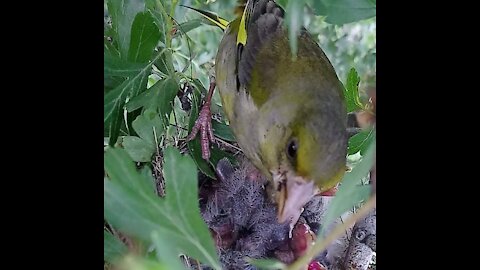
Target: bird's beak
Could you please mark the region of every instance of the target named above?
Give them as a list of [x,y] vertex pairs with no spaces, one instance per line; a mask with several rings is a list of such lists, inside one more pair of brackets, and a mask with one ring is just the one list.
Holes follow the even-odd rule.
[[288,220],[294,224],[296,223],[303,210],[304,205],[311,199],[314,194],[315,185],[314,185],[313,181],[306,181],[302,177],[290,175],[274,175],[274,179],[277,178],[279,184],[277,198],[278,213],[277,217],[280,224]]

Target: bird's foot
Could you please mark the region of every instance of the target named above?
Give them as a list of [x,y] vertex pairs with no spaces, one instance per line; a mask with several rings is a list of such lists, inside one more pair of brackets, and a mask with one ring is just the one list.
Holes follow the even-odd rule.
[[202,158],[209,161],[210,155],[210,142],[215,143],[213,132],[211,118],[211,111],[210,107],[211,103],[211,100],[215,86],[215,81],[213,77],[211,79],[208,95],[202,107],[198,117],[192,129],[191,133],[187,136],[187,141],[193,140],[200,131],[200,139],[202,154]]

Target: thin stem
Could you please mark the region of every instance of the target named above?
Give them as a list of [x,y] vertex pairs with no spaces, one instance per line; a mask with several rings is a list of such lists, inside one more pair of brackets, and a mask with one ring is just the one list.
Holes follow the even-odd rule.
[[228,146],[238,151],[243,152],[242,149],[241,149],[238,147],[222,139],[217,136],[215,136],[215,139]]
[[[172,34],[171,32],[173,27],[173,23],[171,19],[170,18],[174,16],[169,16],[169,15],[160,0],[156,0],[158,1],[155,1],[156,7],[161,13],[163,17],[164,21],[167,26],[167,28],[165,32],[166,37],[166,41],[165,45],[167,49],[171,50],[171,46]],[[166,54],[167,69],[168,69],[172,75],[174,71],[172,54],[170,53],[171,54]],[[171,14],[175,10],[172,8],[176,5],[176,1],[175,0],[172,4]]]

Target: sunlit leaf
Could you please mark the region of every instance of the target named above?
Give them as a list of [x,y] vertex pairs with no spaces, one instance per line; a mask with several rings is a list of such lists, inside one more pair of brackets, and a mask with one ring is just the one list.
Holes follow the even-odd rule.
[[347,111],[350,112],[357,110],[362,108],[362,104],[361,104],[359,95],[358,88],[360,82],[360,78],[358,75],[357,71],[353,68],[351,68],[349,74],[348,72],[347,81],[345,87],[345,96],[347,104]]
[[360,132],[356,134],[349,139],[348,148],[348,155],[352,155],[358,152],[363,155],[365,151],[370,144],[374,137],[374,130],[372,129],[368,129]]

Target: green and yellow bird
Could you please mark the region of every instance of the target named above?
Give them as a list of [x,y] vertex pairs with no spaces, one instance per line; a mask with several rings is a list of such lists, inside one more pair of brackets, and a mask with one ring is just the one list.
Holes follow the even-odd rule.
[[[342,84],[330,62],[322,50],[304,28],[298,36],[298,51],[296,59],[292,58],[287,29],[284,23],[284,10],[272,0],[248,0],[241,16],[229,23],[217,16],[207,12],[197,10],[224,30],[224,35],[219,46],[215,66],[216,83],[221,97],[223,106],[237,141],[244,153],[257,168],[270,178],[272,183],[270,193],[278,206],[278,221],[295,223],[300,215],[303,207],[314,195],[335,187],[342,178],[346,170],[347,140],[347,115]],[[202,131],[202,143],[207,146],[202,149],[208,159],[208,138],[213,141],[210,122],[210,100],[213,89],[211,86],[209,95],[189,139],[193,138],[198,131]]]

